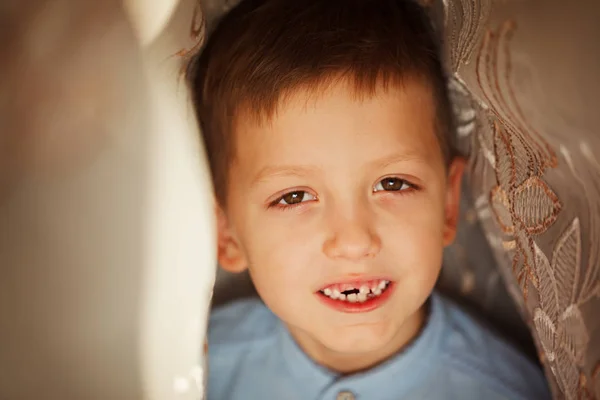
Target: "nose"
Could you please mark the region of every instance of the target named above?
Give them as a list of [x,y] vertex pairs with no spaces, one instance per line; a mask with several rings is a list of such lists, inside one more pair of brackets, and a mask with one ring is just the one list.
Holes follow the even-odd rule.
[[375,256],[380,251],[381,245],[381,240],[374,230],[372,220],[366,211],[361,211],[345,212],[338,210],[333,212],[329,221],[331,232],[323,244],[323,252],[329,257],[335,259],[343,259],[355,261]]

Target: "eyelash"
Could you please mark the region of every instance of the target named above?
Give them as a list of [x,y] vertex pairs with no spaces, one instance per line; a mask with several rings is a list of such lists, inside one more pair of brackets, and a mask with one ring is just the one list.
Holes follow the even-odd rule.
[[[401,184],[400,190],[390,190],[386,191],[385,189],[373,190],[374,193],[378,192],[397,193],[395,194],[401,193],[404,195],[408,194],[420,189],[418,186],[408,181],[408,180],[392,176],[390,177],[386,177],[382,178],[378,181],[376,186],[380,184],[384,181],[390,179],[398,180]],[[402,189],[405,184],[408,188]]]
[[312,194],[306,190],[293,190],[285,193],[270,203],[268,208],[276,208],[282,210],[290,210],[303,205],[307,202],[303,201],[295,204],[280,204],[284,197],[294,193],[303,193],[308,194],[314,197],[314,200],[308,200],[313,201],[317,199],[317,196]]
[[[309,192],[305,190],[293,190],[285,193],[277,198],[273,201],[269,203],[268,208],[276,208],[282,210],[290,210],[303,205],[308,202],[317,200],[318,199],[316,195],[313,195]],[[393,177],[386,177],[379,180],[376,185],[378,185],[387,179],[396,179],[402,182],[401,190],[392,190],[386,191],[385,189],[377,190],[373,189],[373,193],[381,192],[388,193],[406,195],[412,194],[416,191],[420,190],[420,187],[404,179],[399,178],[391,176]],[[294,204],[281,204],[281,202],[285,196],[287,196],[294,193],[302,193],[309,194],[315,198],[312,200],[306,201],[302,201],[298,203]],[[404,185],[409,186],[405,189],[402,189]]]

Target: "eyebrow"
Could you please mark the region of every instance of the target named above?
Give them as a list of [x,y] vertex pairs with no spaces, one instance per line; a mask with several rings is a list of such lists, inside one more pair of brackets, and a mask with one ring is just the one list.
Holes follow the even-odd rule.
[[[313,166],[303,166],[299,165],[295,166],[289,166],[283,165],[281,166],[268,166],[261,169],[253,180],[251,185],[253,186],[259,182],[264,181],[270,178],[285,176],[293,176],[303,178],[316,172],[320,169]],[[415,152],[407,152],[409,153],[393,154],[371,162],[369,164],[369,168],[385,168],[392,165],[404,162],[417,160],[422,162],[426,162],[425,158],[422,155]]]
[[318,167],[306,166],[284,166],[268,166],[261,169],[253,180],[252,185],[270,178],[281,176],[288,176],[305,177],[318,171]]
[[380,168],[384,168],[395,164],[412,161],[417,161],[425,163],[427,160],[423,155],[417,152],[407,152],[405,153],[397,153],[386,156],[382,158],[369,163],[370,167]]

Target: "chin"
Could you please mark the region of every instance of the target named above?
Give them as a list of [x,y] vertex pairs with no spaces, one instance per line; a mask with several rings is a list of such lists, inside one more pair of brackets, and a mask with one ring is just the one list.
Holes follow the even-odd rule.
[[346,327],[340,329],[336,329],[335,333],[330,334],[326,342],[329,349],[338,353],[342,353],[347,354],[372,352],[386,346],[393,339],[394,333],[389,326],[383,326],[379,324],[365,324]]

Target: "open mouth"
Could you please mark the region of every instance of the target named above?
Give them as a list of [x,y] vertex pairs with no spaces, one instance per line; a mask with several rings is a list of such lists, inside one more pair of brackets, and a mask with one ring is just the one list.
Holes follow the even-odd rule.
[[328,286],[319,291],[320,294],[328,298],[342,302],[355,303],[364,303],[370,300],[374,300],[383,295],[390,288],[390,281],[386,280],[374,280],[358,284],[336,284]]

